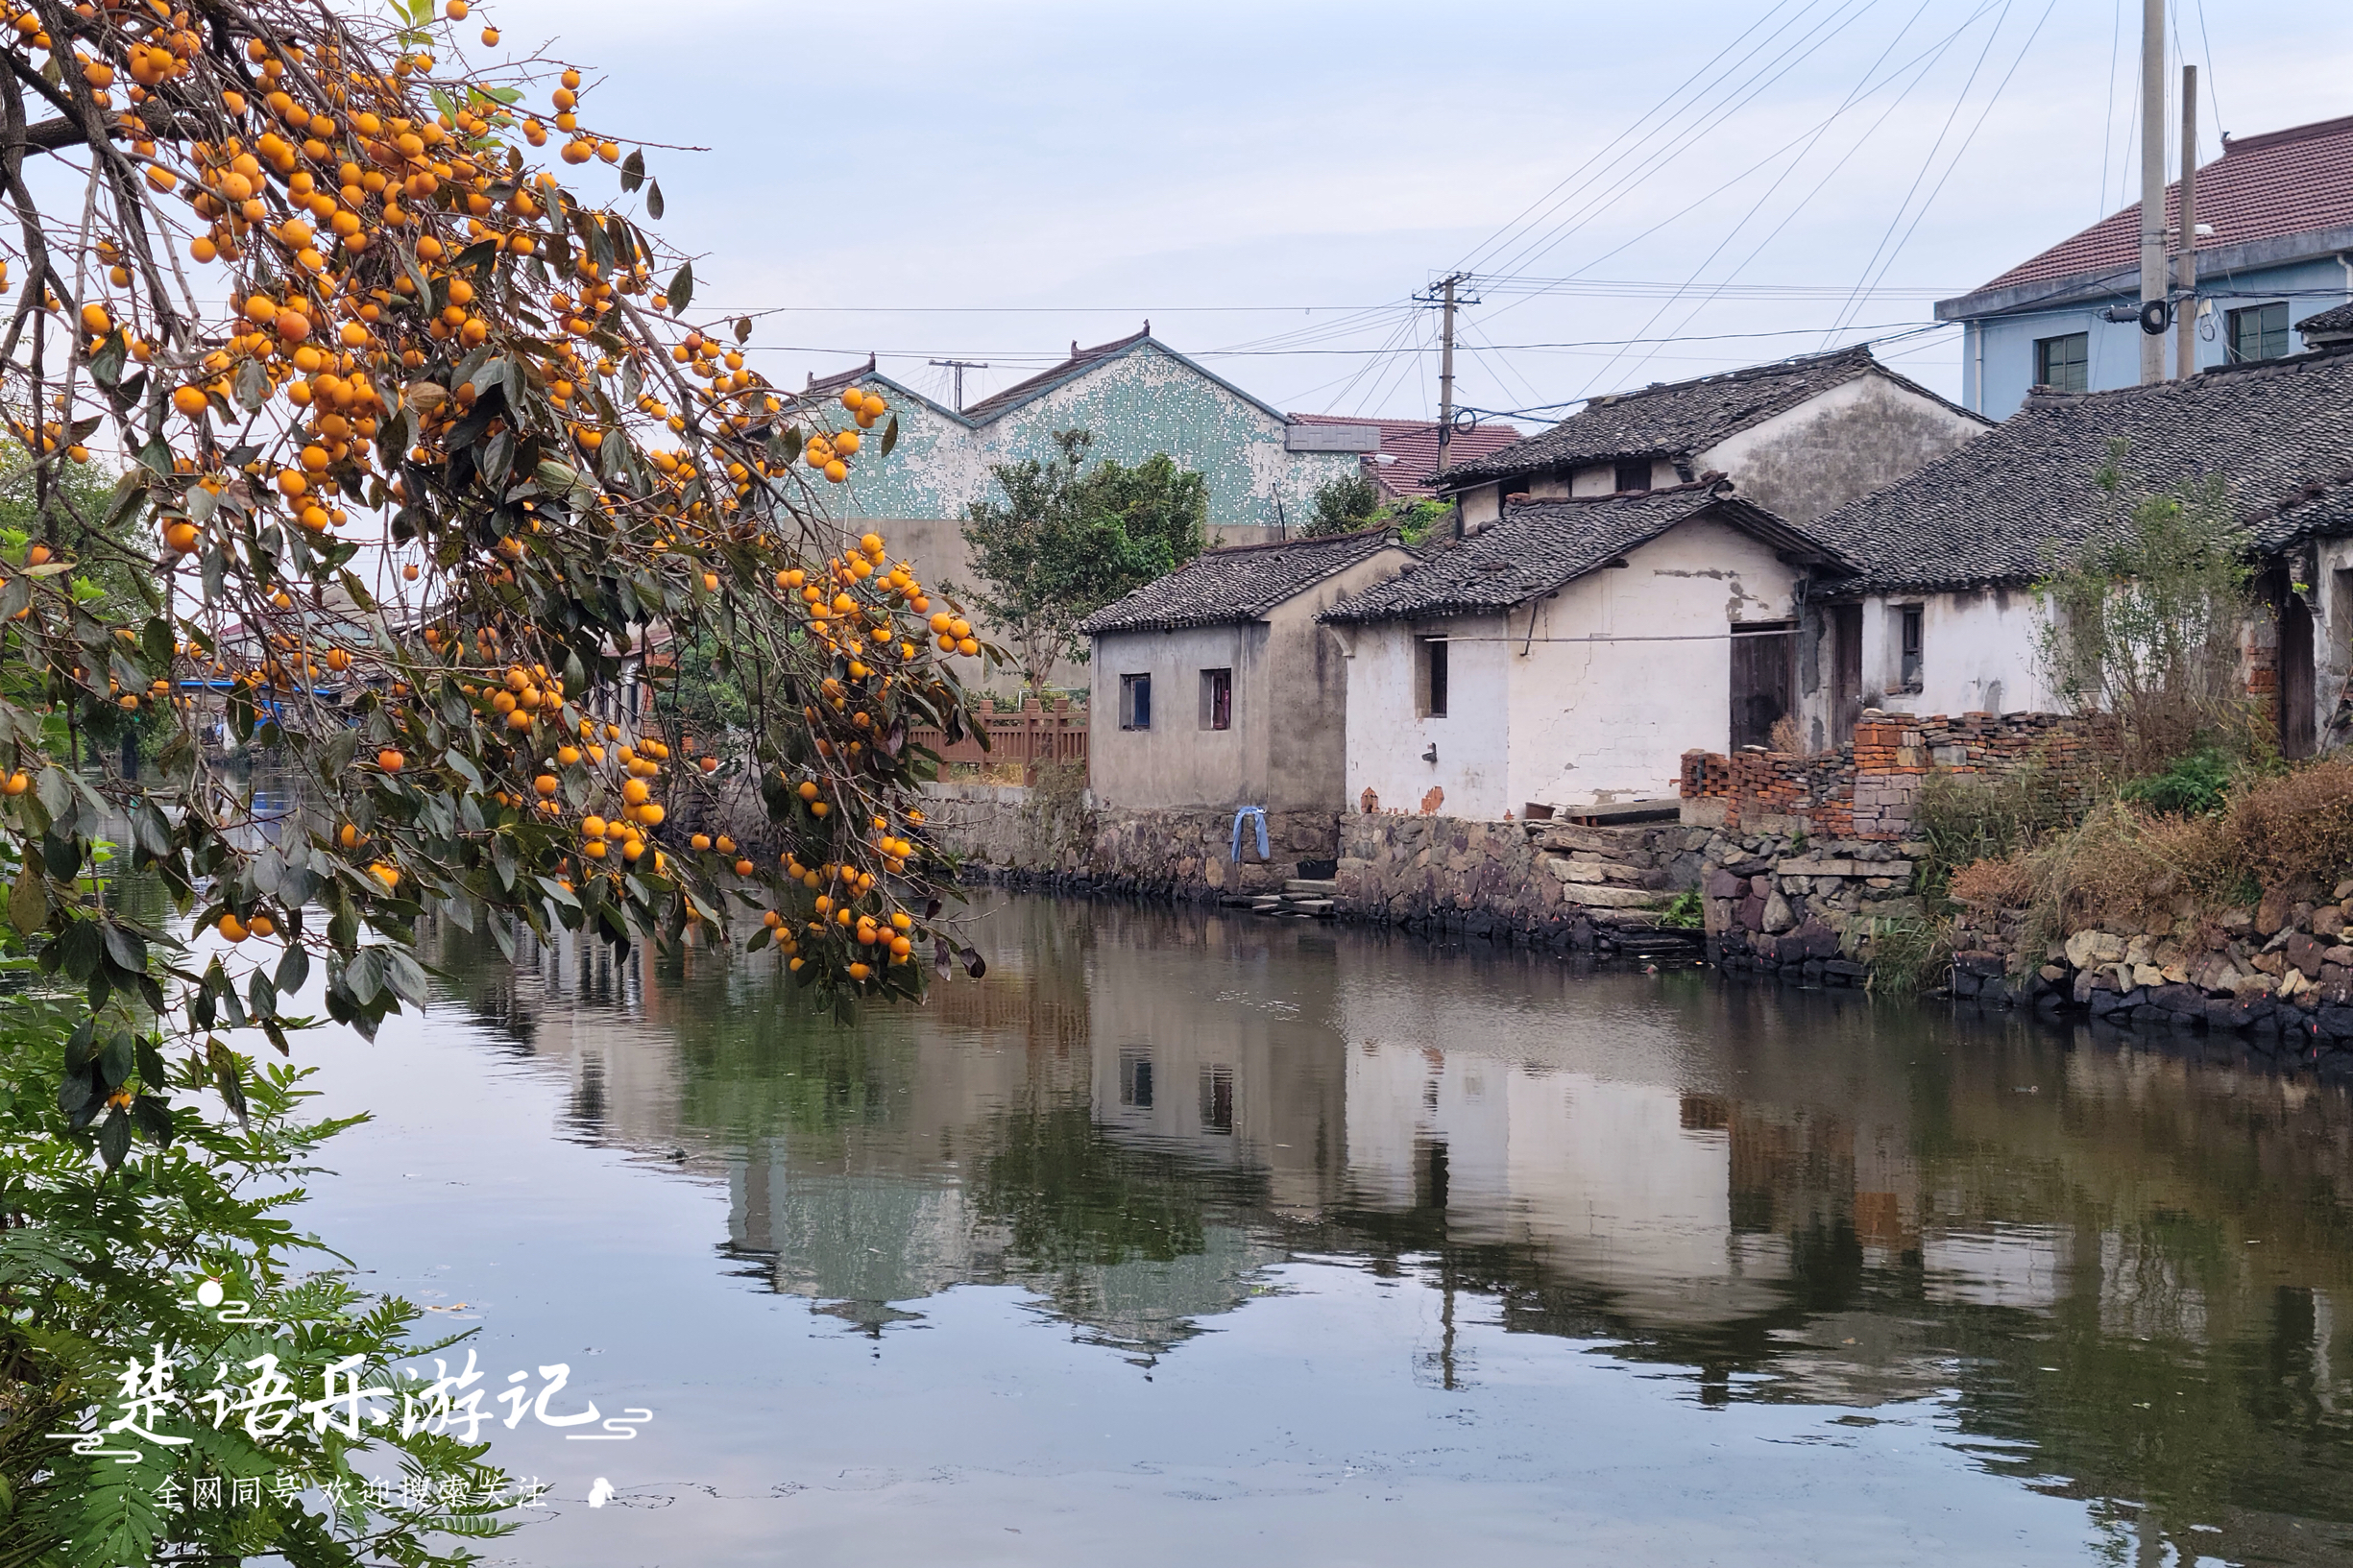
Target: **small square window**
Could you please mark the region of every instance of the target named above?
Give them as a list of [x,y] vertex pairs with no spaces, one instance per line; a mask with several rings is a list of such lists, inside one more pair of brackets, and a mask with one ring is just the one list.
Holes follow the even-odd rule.
[[1618,459],[1614,465],[1614,489],[1620,493],[1647,493],[1652,487],[1653,463],[1649,457]]
[[2088,332],[2079,332],[2037,340],[2035,346],[2037,384],[2056,391],[2077,393],[2088,390]]
[[2286,302],[2274,302],[2262,305],[2229,310],[2226,317],[2231,363],[2239,363],[2283,357],[2289,353],[2289,311]]
[[1199,727],[1203,730],[1225,731],[1231,727],[1231,670],[1227,668],[1201,670],[1201,679]]
[[1419,715],[1425,717],[1445,717],[1447,711],[1448,689],[1448,642],[1440,639],[1423,639],[1419,645],[1417,676],[1417,704]]
[[1120,692],[1120,727],[1124,730],[1150,730],[1152,723],[1152,679],[1149,673],[1122,675]]
[[1901,688],[1908,693],[1921,690],[1923,659],[1924,606],[1904,606],[1900,611]]

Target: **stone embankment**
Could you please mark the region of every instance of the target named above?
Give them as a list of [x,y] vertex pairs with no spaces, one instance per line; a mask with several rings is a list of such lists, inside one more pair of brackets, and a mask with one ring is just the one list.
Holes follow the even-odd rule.
[[1697,885],[1702,848],[1713,834],[1674,823],[1590,828],[1563,822],[1483,821],[1395,813],[1352,814],[1343,818],[1334,910],[1343,918],[1387,924],[1425,934],[1481,937],[1565,951],[1651,952],[1683,947],[1698,937],[1662,920],[1680,893]]
[[1081,790],[950,784],[926,786],[925,813],[938,843],[964,860],[974,879],[1059,891],[1100,891],[1194,901],[1278,894],[1294,880],[1330,877],[1337,856],[1338,817],[1329,811],[1274,811],[1267,813],[1267,855],[1261,856],[1255,822],[1245,826],[1238,859],[1232,809],[1207,808],[1107,811],[1093,806]]
[[1709,834],[1700,849],[1704,928],[1722,967],[1736,971],[1792,972],[1804,979],[1836,985],[1862,985],[1870,975],[1864,959],[1872,934],[1884,923],[1918,921],[1924,910],[1913,889],[1917,857],[1928,853],[1926,844],[1874,838],[1811,842],[1799,833]]
[[2138,1028],[2188,1029],[2244,1036],[2258,1049],[2353,1069],[2353,890],[2349,880],[2325,898],[2273,894],[2255,907],[2227,910],[2208,921],[2159,913],[2140,922],[2078,930],[2060,940],[2037,941],[2019,911],[1967,909],[1957,922],[1953,994],[1996,1006],[2030,1006],[2046,1014],[2081,1009],[2097,1021]]

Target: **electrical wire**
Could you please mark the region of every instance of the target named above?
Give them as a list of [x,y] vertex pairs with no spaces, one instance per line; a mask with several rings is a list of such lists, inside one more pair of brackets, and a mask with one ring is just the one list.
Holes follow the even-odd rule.
[[[1894,236],[1922,182],[1926,180],[1956,120],[2006,21],[2011,8],[2010,0],[2005,0],[1979,53],[1911,182],[1863,267],[1857,280],[1858,286],[1872,280],[1873,269]],[[1851,297],[1839,313],[1841,321],[1851,312],[1856,302]]]
[[1889,253],[1879,273],[1881,277],[1892,267],[1963,158],[2033,45],[2056,6],[2058,0],[2047,0],[2046,10],[2038,19],[2009,67],[1989,96],[1979,114],[1901,238]]
[[[1678,209],[1591,259],[1572,277],[1577,277],[1694,212],[1768,166],[1813,133],[1810,127]],[[1869,91],[1874,94],[1949,44],[1995,8],[2001,0],[1985,0],[1940,41],[1887,73],[1879,83],[1873,84]],[[1483,291],[1490,285],[1490,276],[1481,274],[1474,280]]]
[[1481,266],[1509,237],[1541,208],[1538,221],[1548,216],[1575,194],[1568,188],[1597,161],[1688,90],[1694,90],[1703,78],[1790,2],[1775,0],[1773,5],[1637,119],[1580,163],[1559,181],[1456,263],[1452,271],[1467,272]]
[[[1880,68],[1928,9],[1933,0],[1926,0],[1886,43],[1836,109],[1816,129],[1811,139],[1691,273],[1689,282],[1694,284],[1722,251],[1764,207],[1781,185],[1805,162],[1837,120],[1863,99]],[[1886,119],[1897,110],[1943,54],[1940,48],[1881,113],[1880,117],[1749,252],[1707,296],[1686,312],[1675,330],[1687,326],[1721,295],[1721,284],[1731,284],[1811,203]],[[1645,332],[1681,298],[1681,291],[1643,324]],[[1636,372],[1657,354],[1652,350],[1635,362]],[[1825,332],[1825,346],[1833,333]]]
[[[1641,159],[1598,192],[1581,190],[1570,194],[1587,196],[1585,215],[1554,226],[1486,270],[1506,273],[1523,269],[1596,220],[1618,198],[1662,171],[1713,131],[1796,69],[1798,65],[1845,31],[1861,12],[1848,12],[1843,4],[1817,26],[1814,32],[1794,41],[1782,54],[1760,63],[1755,73],[1732,88],[1728,97],[1664,148]],[[1777,152],[1756,166],[1761,167],[1779,156]],[[1877,0],[1863,0],[1863,11]]]

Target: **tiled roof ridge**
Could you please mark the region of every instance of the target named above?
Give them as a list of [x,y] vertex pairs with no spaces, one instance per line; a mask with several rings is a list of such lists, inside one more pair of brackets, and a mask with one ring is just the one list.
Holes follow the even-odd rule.
[[1659,496],[1680,492],[1719,491],[1729,494],[1734,489],[1734,481],[1718,472],[1672,485],[1652,487],[1640,492],[1613,492],[1585,495],[1506,498],[1506,503],[1513,511],[1557,505],[1589,505],[1621,501],[1630,495]]
[[1387,524],[1373,527],[1354,529],[1333,534],[1300,535],[1279,540],[1206,547],[1177,570],[1181,570],[1203,559],[1282,549],[1328,546],[1341,542],[1360,540],[1371,536],[1388,534],[1392,531]]
[[1093,347],[1079,348],[1074,338],[1072,353],[1062,361],[1033,375],[976,401],[964,412],[977,422],[983,422],[996,411],[1009,407],[1091,363],[1152,338],[1149,323],[1138,332]]
[[2243,137],[2222,136],[2223,156],[2280,146],[2353,130],[2353,114]]
[[[1205,550],[1178,567],[1086,616],[1079,625],[1082,633],[1163,630],[1256,620],[1275,606],[1305,592],[1388,547],[1404,548],[1384,529],[1363,529],[1341,535]],[[1276,558],[1285,549],[1293,554],[1282,566],[1247,566],[1249,557]]]
[[1787,374],[1799,368],[1849,359],[1860,364],[1878,364],[1866,342],[1814,353],[1788,356],[1783,359],[1689,377],[1680,381],[1653,383],[1628,391],[1596,395],[1585,400],[1585,409],[1610,406],[1652,397],[1691,390],[1705,385],[1723,384]]

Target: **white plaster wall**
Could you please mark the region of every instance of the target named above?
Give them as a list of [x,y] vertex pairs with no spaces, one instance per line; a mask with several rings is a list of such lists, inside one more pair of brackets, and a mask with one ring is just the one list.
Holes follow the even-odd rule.
[[[1418,810],[1428,789],[1442,788],[1443,814],[1498,820],[1506,808],[1517,809],[1507,789],[1506,763],[1509,672],[1502,616],[1486,616],[1414,623],[1393,622],[1343,629],[1349,658],[1346,681],[1346,806],[1353,810],[1367,786],[1375,792],[1381,808]],[[1435,635],[1485,639],[1451,642],[1449,652],[1449,713],[1443,718],[1417,714],[1416,655],[1419,637]],[[1435,744],[1438,762],[1424,761],[1423,753]]]
[[[1863,603],[1862,705],[1927,715],[1970,712],[2051,712],[2066,706],[2049,687],[2041,651],[2048,614],[2041,599],[2026,589],[1993,589],[1970,591],[1869,596]],[[1901,689],[1900,611],[1909,604],[1923,608],[1921,686],[1915,692]],[[1825,677],[1821,699],[1825,718],[1830,681]]]
[[1491,483],[1463,491],[1457,497],[1461,519],[1466,531],[1474,531],[1495,520],[1500,512],[1500,483]]
[[[1730,628],[1735,624],[1793,619],[1796,573],[1770,546],[1733,527],[1703,519],[1686,523],[1628,554],[1626,567],[1597,570],[1568,585],[1537,612],[1536,638],[1692,637],[1709,640],[1534,642],[1507,645],[1511,684],[1509,805],[1516,812],[1527,802],[1564,806],[1674,794],[1684,751],[1726,749],[1730,736]],[[1528,630],[1524,615],[1515,621],[1521,637]]]

